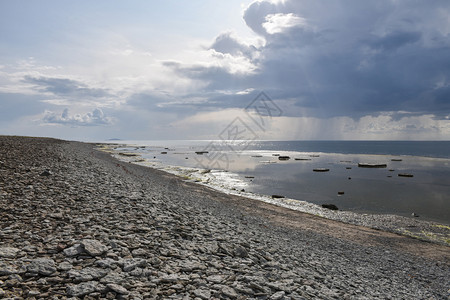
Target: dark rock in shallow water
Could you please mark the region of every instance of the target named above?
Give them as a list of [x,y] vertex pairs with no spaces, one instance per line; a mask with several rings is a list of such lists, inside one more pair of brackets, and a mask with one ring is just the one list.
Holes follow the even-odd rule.
[[365,168],[386,168],[387,166],[387,164],[379,163],[358,163],[358,167]]
[[414,177],[414,175],[413,174],[403,173],[399,173],[398,176],[401,177]]
[[327,172],[331,170],[327,168],[326,168],[316,168],[312,170],[315,172]]
[[197,155],[201,155],[209,153],[208,151],[197,151],[195,152]]
[[332,204],[322,204],[322,207],[325,208],[332,210],[338,210],[338,207],[336,205]]

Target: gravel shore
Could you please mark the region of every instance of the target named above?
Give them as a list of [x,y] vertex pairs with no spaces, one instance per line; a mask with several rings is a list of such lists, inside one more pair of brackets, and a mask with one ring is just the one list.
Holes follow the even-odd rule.
[[450,295],[450,247],[382,231],[325,219],[257,201],[220,193],[160,171],[116,160],[106,153],[95,150],[94,145],[41,138],[0,137],[0,298],[23,299],[316,299],[448,299]]

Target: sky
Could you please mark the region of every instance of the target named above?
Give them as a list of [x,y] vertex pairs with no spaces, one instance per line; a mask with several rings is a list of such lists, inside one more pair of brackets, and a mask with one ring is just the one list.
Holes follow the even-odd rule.
[[[270,140],[450,140],[450,0],[413,1],[409,0],[295,0],[222,1],[202,0],[181,1],[41,0],[0,0],[0,134],[55,137],[72,140],[94,141],[115,138],[131,140],[198,139],[221,139],[223,132],[238,120],[241,128],[248,129],[257,139]],[[268,104],[277,109],[265,116],[263,128],[255,122],[261,111],[248,109],[254,104]]]

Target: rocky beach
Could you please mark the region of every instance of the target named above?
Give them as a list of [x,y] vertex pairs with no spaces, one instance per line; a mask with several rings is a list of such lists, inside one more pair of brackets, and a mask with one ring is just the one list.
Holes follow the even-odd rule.
[[96,145],[50,139],[0,136],[0,298],[11,299],[448,299],[450,295],[450,250],[448,246],[388,232],[327,219],[254,200],[221,193],[157,170],[117,160],[107,153],[96,150]]

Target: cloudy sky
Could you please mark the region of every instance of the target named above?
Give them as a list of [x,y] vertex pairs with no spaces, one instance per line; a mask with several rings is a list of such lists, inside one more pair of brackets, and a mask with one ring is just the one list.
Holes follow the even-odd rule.
[[[44,136],[83,140],[124,139],[216,139],[228,125],[238,118],[255,132],[260,139],[351,139],[450,140],[450,1],[366,0],[213,1],[209,0],[175,1],[46,0],[36,1],[0,0],[0,134]],[[246,114],[245,108],[263,91],[279,110],[262,128],[256,128],[251,114]]]

